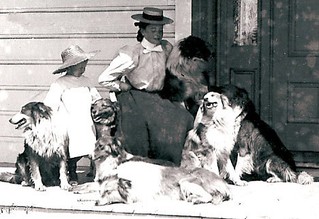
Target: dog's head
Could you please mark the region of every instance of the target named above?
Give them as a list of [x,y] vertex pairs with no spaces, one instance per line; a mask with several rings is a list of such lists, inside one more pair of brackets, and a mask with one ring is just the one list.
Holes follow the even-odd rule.
[[239,112],[240,111],[244,113],[248,113],[248,111],[254,110],[254,106],[252,102],[249,97],[248,93],[245,89],[237,87],[237,86],[228,84],[230,85],[225,85],[218,88],[217,87],[219,93],[221,93],[221,96],[223,101],[223,105],[227,105],[234,109],[237,108]]
[[16,129],[24,130],[25,131],[29,129],[33,129],[33,127],[40,123],[42,119],[50,119],[51,117],[51,112],[52,112],[51,108],[45,105],[41,102],[30,102],[22,107],[20,112],[14,115],[9,121],[11,124],[16,125]]
[[197,114],[195,121],[196,124],[200,123],[206,124],[211,121],[216,124],[221,123],[228,121],[242,120],[246,116],[249,111],[254,110],[254,107],[252,102],[249,98],[246,90],[233,85],[224,85],[226,86],[216,87],[210,92],[206,93],[204,97],[198,113]]
[[203,102],[200,108],[203,112],[204,115],[208,117],[212,118],[215,113],[217,110],[218,109],[222,108],[223,104],[221,96],[221,94],[216,92],[209,92],[206,94],[205,95],[203,99]]
[[211,67],[212,60],[211,58],[212,56],[211,47],[208,43],[201,39],[197,37],[193,36],[188,37],[183,39],[177,43],[174,47],[167,60],[166,68],[172,75],[176,76],[179,80],[183,82],[184,90],[184,100],[188,98],[202,98],[203,94],[207,92],[207,86],[209,85],[209,81],[208,72]]
[[131,181],[120,178],[116,175],[111,175],[107,177],[97,181],[100,185],[100,195],[101,195],[99,200],[97,200],[95,204],[99,206],[104,205],[115,203],[126,203],[128,200],[128,191],[131,187]]
[[109,126],[115,124],[119,110],[119,106],[117,102],[112,102],[111,100],[107,99],[100,99],[91,105],[91,112],[92,118],[94,122],[99,124]]

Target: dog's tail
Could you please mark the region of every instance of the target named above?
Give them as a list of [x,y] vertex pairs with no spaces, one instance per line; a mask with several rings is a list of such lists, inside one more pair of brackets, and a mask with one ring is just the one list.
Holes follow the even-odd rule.
[[305,171],[301,171],[303,172],[297,173],[297,183],[304,185],[310,184],[314,182],[314,180],[313,176],[312,176],[306,172]]
[[280,182],[278,181],[289,182],[298,183],[303,185],[310,184],[314,182],[314,178],[310,175],[304,171],[303,171],[299,173],[293,168],[289,166],[289,164],[284,161],[280,158],[276,156],[274,156],[266,162],[266,172],[271,175],[273,176],[267,179],[268,182]]
[[14,173],[8,172],[3,172],[1,173],[0,174],[0,181],[5,182],[13,183],[14,184],[20,184],[22,182],[21,178]]

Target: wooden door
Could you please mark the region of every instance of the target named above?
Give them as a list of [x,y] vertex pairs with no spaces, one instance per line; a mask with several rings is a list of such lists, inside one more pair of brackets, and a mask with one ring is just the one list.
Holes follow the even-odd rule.
[[[251,26],[255,26],[255,28],[260,28],[258,22],[258,7],[257,0],[249,0],[250,2],[255,3],[255,8],[250,8],[250,12],[243,14],[244,11],[246,11],[244,7],[249,8],[242,4],[240,0],[225,0],[227,1],[219,0],[219,17],[218,30],[217,63],[217,71],[216,80],[218,85],[228,84],[230,83],[246,89],[249,93],[250,97],[255,103],[257,109],[259,112],[260,104],[260,97],[259,92],[261,88],[260,86],[261,76],[259,58],[260,60],[260,42],[257,35],[254,35],[254,39],[250,40],[239,36],[243,36],[243,32],[248,32],[243,29],[250,29],[245,27],[247,23],[243,17],[251,17],[255,13],[254,21],[251,22]],[[257,29],[253,32],[257,33]]]
[[314,151],[319,152],[319,61],[317,58],[319,55],[319,7],[318,0],[287,0],[278,2],[274,1],[272,6],[274,10],[272,41],[273,55],[273,86],[271,95],[273,99],[273,124],[286,144],[291,150],[298,151]]
[[[256,45],[247,45],[239,46],[234,45],[234,37],[236,37],[236,7],[240,1],[251,2],[255,0],[219,0],[219,6],[218,49],[217,80],[218,84],[232,83],[247,89],[262,118],[274,128],[287,147],[298,155],[306,155],[308,156],[299,156],[301,162],[317,162],[316,154],[319,150],[319,62],[318,58],[319,54],[319,7],[318,0],[282,0],[258,1],[258,19]],[[308,155],[316,155],[310,157]]]

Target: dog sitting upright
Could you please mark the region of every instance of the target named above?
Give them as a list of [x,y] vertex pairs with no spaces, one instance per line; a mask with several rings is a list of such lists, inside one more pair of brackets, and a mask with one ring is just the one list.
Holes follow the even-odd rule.
[[91,107],[91,113],[94,124],[96,129],[96,133],[97,139],[105,135],[107,135],[114,136],[114,135],[116,131],[117,123],[119,119],[120,115],[119,105],[117,102],[113,102],[109,99],[103,98],[105,99],[100,99],[93,103]]
[[4,181],[27,186],[34,186],[35,190],[44,191],[46,186],[60,185],[61,189],[69,190],[71,187],[68,182],[67,171],[66,173],[68,146],[68,139],[66,134],[66,130],[63,124],[63,120],[52,114],[52,109],[41,102],[30,102],[22,107],[20,112],[15,115],[10,119],[10,123],[16,125],[16,129],[22,130],[25,140],[23,153],[19,154],[16,163],[16,170],[14,174],[10,173],[0,173],[0,181]]
[[182,155],[182,161],[181,165],[186,167],[199,166],[207,169],[226,178],[228,173],[229,179],[236,184],[240,184],[241,180],[234,173],[233,167],[229,157],[234,147],[236,141],[236,137],[240,127],[240,123],[243,117],[241,107],[236,107],[230,111],[225,109],[230,106],[228,102],[221,94],[214,92],[209,92],[204,96],[203,101],[197,113],[194,124],[194,128],[190,130],[186,139],[184,149]]
[[[216,89],[215,92],[210,92],[205,95],[202,107],[198,114],[197,125],[194,130],[198,130],[198,127],[203,126],[195,135],[189,137],[188,141],[200,148],[207,144],[214,149],[212,152],[217,159],[211,163],[215,163],[215,168],[211,169],[216,171],[216,162],[218,163],[219,173],[227,175],[232,182],[237,185],[245,185],[247,182],[241,179],[246,175],[255,175],[256,179],[264,180],[268,182],[297,182],[301,184],[308,184],[313,182],[313,177],[305,172],[297,173],[295,164],[292,155],[282,142],[274,130],[262,120],[256,112],[253,103],[248,97],[247,91],[232,85],[226,85]],[[237,156],[237,161],[235,158],[235,169],[230,159],[230,156],[232,152]],[[209,109],[209,106],[213,106],[213,110]]]
[[[96,134],[96,138],[98,139],[103,136],[107,135],[110,136],[114,136],[116,131],[117,124],[120,116],[119,104],[116,102],[112,102],[110,99],[102,98],[93,103],[91,107],[91,116],[95,126]],[[95,175],[95,165],[92,159],[90,159],[90,168],[88,173],[87,174],[88,177],[91,177]]]

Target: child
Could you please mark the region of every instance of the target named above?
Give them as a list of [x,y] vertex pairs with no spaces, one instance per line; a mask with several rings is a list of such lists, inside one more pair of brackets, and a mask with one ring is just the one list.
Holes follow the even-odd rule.
[[70,184],[76,184],[78,179],[76,172],[77,163],[81,158],[83,156],[92,154],[96,140],[94,125],[92,120],[90,111],[92,103],[101,98],[100,94],[98,92],[87,77],[83,76],[89,59],[98,52],[86,53],[77,45],[73,45],[64,50],[61,54],[63,64],[52,73],[55,74],[67,72],[51,84],[49,91],[44,101],[44,103],[52,108],[54,113],[58,113],[64,116],[68,132],[69,142],[69,159],[68,164]]

